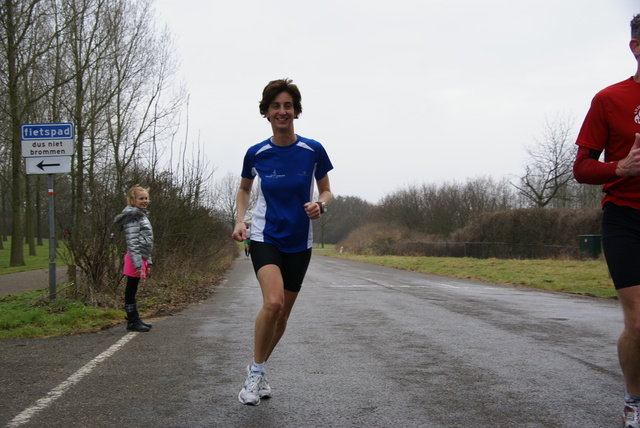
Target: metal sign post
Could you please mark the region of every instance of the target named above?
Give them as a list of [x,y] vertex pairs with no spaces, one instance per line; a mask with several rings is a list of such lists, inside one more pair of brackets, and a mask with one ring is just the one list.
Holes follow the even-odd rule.
[[50,299],[56,299],[56,273],[55,250],[55,232],[54,209],[53,175],[48,173],[48,194],[49,216],[49,295]]
[[73,123],[47,123],[43,124],[21,124],[21,133],[22,155],[25,159],[26,174],[48,174],[49,224],[49,298],[52,300],[56,298],[56,278],[55,245],[54,198],[53,183],[53,173],[69,173],[71,169],[71,158],[75,150],[75,132]]

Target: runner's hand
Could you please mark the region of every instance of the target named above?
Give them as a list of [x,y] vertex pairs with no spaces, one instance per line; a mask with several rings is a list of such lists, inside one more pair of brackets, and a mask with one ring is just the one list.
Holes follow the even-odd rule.
[[627,156],[623,159],[619,161],[616,167],[616,175],[623,177],[626,176],[636,176],[640,175],[640,133],[635,133],[635,140],[633,145]]

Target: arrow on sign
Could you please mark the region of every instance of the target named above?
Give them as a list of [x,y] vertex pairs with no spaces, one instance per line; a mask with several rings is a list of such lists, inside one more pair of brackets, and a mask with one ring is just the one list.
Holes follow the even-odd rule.
[[53,156],[49,157],[25,157],[26,174],[44,174],[65,173],[69,173],[71,170],[71,156]]
[[58,166],[62,165],[60,163],[52,164],[47,164],[43,163],[46,161],[42,160],[39,164],[35,165],[42,170],[44,171],[45,166],[46,167],[51,167]]

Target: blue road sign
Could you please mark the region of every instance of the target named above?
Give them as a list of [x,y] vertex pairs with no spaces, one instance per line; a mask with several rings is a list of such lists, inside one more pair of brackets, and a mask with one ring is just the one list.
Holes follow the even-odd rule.
[[21,133],[22,156],[26,158],[31,157],[66,156],[70,156],[74,154],[75,150],[75,132],[73,123],[45,123],[41,124],[21,124]]
[[74,139],[75,135],[73,123],[46,123],[42,124],[21,124],[21,141],[43,140],[66,139]]

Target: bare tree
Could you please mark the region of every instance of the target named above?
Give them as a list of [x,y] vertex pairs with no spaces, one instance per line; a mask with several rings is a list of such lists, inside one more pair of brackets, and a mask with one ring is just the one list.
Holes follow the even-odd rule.
[[11,132],[9,137],[11,157],[11,182],[12,236],[10,266],[24,265],[23,245],[24,231],[24,206],[22,202],[25,195],[25,175],[22,167],[20,125],[26,122],[29,117],[33,117],[34,105],[53,89],[53,84],[44,73],[43,64],[48,64],[47,56],[51,55],[58,38],[56,34],[58,30],[52,23],[50,18],[54,11],[52,1],[31,0],[27,1],[4,0],[0,13],[0,83],[6,96],[6,105],[2,107],[2,112],[7,118]]
[[415,228],[424,230],[427,226],[427,211],[424,198],[424,190],[412,185],[398,190],[391,194],[384,197],[381,202],[380,220],[385,221],[410,229]]
[[574,182],[570,184],[573,191],[574,205],[575,208],[587,208],[600,207],[602,196],[602,186],[596,186]]
[[[212,211],[207,188],[212,172],[198,151],[190,161],[184,156],[179,174],[159,169],[166,135],[171,134],[184,98],[183,88],[172,81],[177,69],[171,37],[167,30],[158,31],[150,0],[0,0],[0,216],[0,247],[8,225],[12,228],[11,266],[24,264],[23,252],[25,229],[38,225],[41,203],[39,177],[25,179],[21,153],[20,124],[26,123],[70,121],[76,125],[76,148],[71,175],[60,174],[56,181],[58,223],[73,232],[66,244],[79,271],[75,291],[84,301],[114,303],[110,292],[117,290],[121,275],[119,241],[113,233],[112,219],[123,207],[125,189],[137,183],[149,186],[154,197],[154,229],[158,235],[159,272],[180,276],[180,272],[209,272],[217,260],[235,255],[235,247],[228,237],[225,224]],[[34,230],[28,229],[29,243],[33,242]],[[194,265],[187,269],[180,269],[185,263]]]
[[[109,74],[106,70],[108,66],[107,49],[110,39],[103,22],[107,13],[106,0],[63,0],[60,14],[67,29],[64,33],[65,44],[68,48],[65,58],[73,71],[74,77],[65,94],[56,93],[61,97],[57,101],[62,102],[73,121],[76,130],[73,178],[75,191],[73,194],[72,207],[74,214],[73,229],[80,229],[84,204],[86,157],[84,148],[88,129],[94,129],[110,96],[102,93],[110,91],[103,78]],[[101,88],[101,95],[96,94],[95,88]],[[91,154],[95,154],[92,147]]]
[[572,167],[577,147],[573,143],[573,120],[565,115],[558,114],[551,120],[545,119],[541,140],[536,139],[534,144],[526,147],[529,159],[524,176],[520,177],[518,184],[512,184],[533,206],[545,207],[555,199],[567,200],[571,195],[564,192],[568,184],[572,179]]
[[74,206],[71,237],[68,247],[75,261],[88,280],[82,287],[81,294],[87,297],[113,286],[114,272],[107,267],[116,267],[108,238],[114,213],[110,208],[116,206],[127,188],[136,183],[131,181],[131,177],[140,177],[142,170],[149,186],[149,176],[175,183],[181,183],[181,197],[198,207],[206,178],[206,166],[198,158],[194,164],[184,170],[189,176],[173,177],[155,170],[159,157],[158,140],[168,128],[181,105],[182,99],[166,90],[176,69],[168,30],[158,34],[150,0],[66,0],[68,12],[65,16],[69,63],[73,65],[74,74],[67,108],[76,125],[76,148],[73,179]]
[[317,243],[319,241],[321,248],[324,248],[325,242],[325,233],[329,225],[334,222],[337,217],[333,214],[330,208],[326,213],[322,214],[319,218],[312,222],[312,226],[316,233],[314,233],[314,239]]
[[[215,183],[213,189],[213,208],[224,218],[231,229],[234,227],[237,212],[236,207],[236,197],[241,179],[240,175],[229,172]],[[257,191],[252,191],[247,211],[247,213],[251,213],[257,201]],[[245,218],[245,221],[251,221],[251,218]]]
[[332,201],[326,213],[322,215],[320,219],[313,222],[314,232],[314,239],[323,245],[326,243],[336,243],[347,237],[349,233],[368,221],[374,205],[361,198],[352,196],[335,196]]
[[425,183],[419,186],[413,185],[400,190],[384,198],[378,210],[379,214],[378,218],[400,227],[419,231],[426,234],[447,236],[456,230],[465,226],[483,213],[506,209],[512,207],[514,197],[511,188],[503,181],[496,182],[487,176],[473,179],[469,179],[464,183],[451,182],[440,184],[431,184]]
[[157,138],[166,130],[162,123],[170,123],[184,103],[184,94],[170,96],[163,100],[170,78],[177,71],[177,65],[174,59],[170,35],[166,30],[158,37],[155,27],[155,20],[150,9],[151,0],[143,0],[135,2],[128,0],[118,0],[109,2],[111,8],[107,25],[113,36],[109,45],[112,61],[110,65],[112,79],[109,83],[114,95],[107,107],[107,137],[112,149],[110,154],[115,164],[116,187],[120,187],[127,168],[139,160],[145,146],[152,146],[148,153],[153,153],[153,148]]

